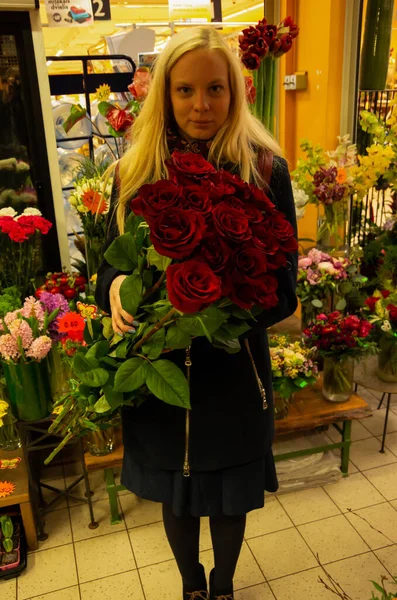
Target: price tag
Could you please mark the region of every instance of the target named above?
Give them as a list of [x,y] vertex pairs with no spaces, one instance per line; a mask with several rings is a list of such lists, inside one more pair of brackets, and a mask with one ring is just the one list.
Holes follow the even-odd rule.
[[85,322],[81,315],[76,312],[69,312],[64,315],[59,319],[58,326],[58,330],[63,333],[67,333],[75,331],[83,331],[85,327]]

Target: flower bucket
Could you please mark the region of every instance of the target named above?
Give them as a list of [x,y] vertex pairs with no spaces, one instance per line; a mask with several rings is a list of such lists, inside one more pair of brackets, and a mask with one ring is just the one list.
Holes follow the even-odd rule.
[[22,421],[35,421],[48,417],[52,409],[52,402],[50,382],[47,363],[46,359],[40,362],[18,363],[13,364],[9,363],[3,363],[4,372],[9,396],[9,400],[12,412],[15,418]]
[[388,348],[390,349],[381,349],[378,355],[378,367],[376,371],[377,376],[383,381],[389,383],[397,383],[397,343],[395,343]]
[[115,432],[113,426],[106,429],[102,429],[98,431],[92,431],[87,434],[86,438],[88,449],[91,454],[95,456],[103,456],[112,453],[113,451],[115,439]]
[[12,451],[21,448],[21,440],[18,432],[17,423],[17,419],[13,415],[9,408],[9,412],[2,418],[2,423],[3,423],[0,427],[0,450],[8,451]]
[[324,360],[323,386],[322,393],[327,400],[334,402],[342,402],[347,401],[353,392],[354,359],[350,358],[331,358],[329,357]]
[[277,420],[285,419],[288,415],[289,409],[290,404],[293,399],[293,394],[286,398],[282,397],[280,393],[275,391],[273,396],[274,404],[274,418]]

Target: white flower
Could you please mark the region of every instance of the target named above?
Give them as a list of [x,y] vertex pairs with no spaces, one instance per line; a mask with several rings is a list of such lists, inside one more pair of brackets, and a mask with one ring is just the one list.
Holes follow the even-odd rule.
[[14,218],[17,214],[17,210],[16,212],[12,207],[8,207],[0,209],[0,216],[9,216]]
[[384,320],[382,325],[381,328],[384,332],[387,332],[391,330],[392,328],[390,322],[388,320]]
[[299,188],[296,182],[292,180],[292,187],[296,212],[297,219],[303,218],[305,211],[305,207],[309,200],[309,197],[303,189]]
[[24,215],[38,216],[42,216],[42,214],[40,210],[36,208],[30,207],[28,208],[26,208],[23,212]]

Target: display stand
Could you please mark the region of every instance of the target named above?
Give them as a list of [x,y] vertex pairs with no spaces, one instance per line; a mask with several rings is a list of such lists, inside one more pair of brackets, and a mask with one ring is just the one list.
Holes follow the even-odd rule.
[[[48,427],[52,421],[48,418],[33,422],[25,422],[19,421],[18,426],[22,442],[23,449],[28,476],[32,506],[35,515],[38,532],[38,541],[45,541],[49,535],[44,532],[45,523],[43,517],[49,510],[51,506],[61,498],[71,498],[88,504],[90,519],[89,528],[94,529],[98,527],[93,514],[92,497],[87,471],[84,459],[84,446],[81,438],[77,438],[70,440],[66,446],[70,446],[76,444],[78,448],[81,467],[81,474],[65,489],[61,489],[43,482],[37,469],[32,468],[31,454],[36,451],[45,450],[50,451],[58,446],[61,437],[48,433]],[[85,498],[74,495],[73,490],[83,479],[85,483]],[[43,488],[51,491],[56,494],[55,498],[48,503],[45,502],[42,491]]]

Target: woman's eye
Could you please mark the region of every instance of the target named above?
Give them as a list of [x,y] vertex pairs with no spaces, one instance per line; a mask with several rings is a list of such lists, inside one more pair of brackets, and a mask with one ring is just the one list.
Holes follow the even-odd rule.
[[211,88],[210,88],[212,92],[217,93],[221,92],[223,88],[221,85],[213,85],[215,86],[211,86]]
[[178,88],[178,91],[182,93],[183,94],[188,94],[191,90],[192,89],[186,86],[181,86],[183,87]]

